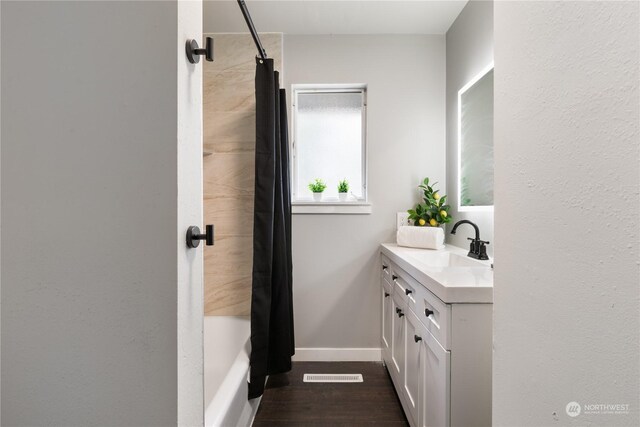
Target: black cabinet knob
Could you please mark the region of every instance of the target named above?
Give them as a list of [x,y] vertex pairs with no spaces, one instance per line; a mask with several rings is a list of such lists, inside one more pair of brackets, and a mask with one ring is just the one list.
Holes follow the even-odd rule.
[[406,290],[405,288],[405,294],[408,295],[414,292],[413,291],[413,290],[407,288]]
[[395,281],[398,277],[399,276],[393,275],[392,276],[392,280]]
[[434,311],[430,310],[425,308],[425,312],[424,310],[425,316],[429,317],[430,315],[434,314]]
[[422,338],[420,336],[416,335],[414,335],[414,340],[416,343],[422,340]]
[[186,236],[186,240],[187,246],[191,248],[195,248],[199,246],[200,240],[205,240],[207,246],[211,246],[214,245],[214,226],[210,224],[206,226],[206,233],[201,235],[199,227],[195,226],[190,226],[187,231]]
[[397,313],[399,318],[403,317],[404,315],[404,314],[401,309],[398,309]]
[[385,298],[391,295],[387,292],[385,292],[384,295]]
[[385,271],[387,270],[388,266],[384,265],[382,265],[382,270]]

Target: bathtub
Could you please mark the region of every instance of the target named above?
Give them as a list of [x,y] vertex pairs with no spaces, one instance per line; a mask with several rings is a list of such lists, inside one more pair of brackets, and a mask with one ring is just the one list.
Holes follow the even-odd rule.
[[247,400],[248,390],[247,381],[249,366],[249,351],[250,323],[248,317],[223,316],[205,316],[204,325],[204,380],[205,402],[205,427],[248,427],[252,423],[259,405],[259,399]]

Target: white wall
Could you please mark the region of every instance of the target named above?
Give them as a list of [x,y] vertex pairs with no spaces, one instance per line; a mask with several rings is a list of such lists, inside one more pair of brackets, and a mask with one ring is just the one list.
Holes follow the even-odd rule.
[[493,2],[473,0],[467,4],[458,17],[446,33],[447,137],[447,192],[449,201],[452,207],[451,212],[453,220],[447,227],[446,237],[448,242],[456,246],[467,248],[469,244],[466,237],[473,237],[474,229],[464,227],[455,235],[451,235],[450,231],[457,220],[468,219],[477,224],[481,232],[481,238],[491,242],[487,247],[488,254],[492,257],[495,244],[494,239],[493,211],[458,212],[458,131],[457,127],[458,119],[458,91],[483,70],[493,61]]
[[[640,94],[640,15],[638,2],[495,2],[495,225],[496,247],[494,309],[493,423],[497,426],[583,425],[640,426],[639,401],[640,391],[638,262],[640,214],[639,182]],[[629,415],[586,414],[588,404],[630,404]],[[568,418],[565,407],[572,400],[583,406],[581,415]]]
[[[183,35],[190,31],[195,38],[201,35],[199,1],[178,7],[178,2],[1,2],[2,99],[1,174],[2,425],[107,425],[112,426],[202,424],[202,342],[201,253],[184,255],[184,224],[201,219],[201,194],[192,200],[201,183],[200,74],[195,68],[185,66]],[[178,386],[190,389],[192,401],[179,400]],[[181,335],[187,327],[195,328],[188,336]],[[195,170],[190,174],[184,173],[187,163]],[[194,208],[189,214],[177,206]],[[185,364],[184,356],[195,357]],[[196,190],[184,191],[191,184]]]
[[372,215],[293,215],[294,299],[296,346],[306,348],[379,348],[380,316],[378,256],[379,243],[395,241],[395,212],[408,210],[418,199],[416,187],[425,175],[437,180],[445,189],[445,36],[393,36],[375,35],[353,36],[304,36],[284,35],[284,75],[290,103],[290,85],[301,83],[366,83],[368,87],[368,152],[369,194],[373,207]]

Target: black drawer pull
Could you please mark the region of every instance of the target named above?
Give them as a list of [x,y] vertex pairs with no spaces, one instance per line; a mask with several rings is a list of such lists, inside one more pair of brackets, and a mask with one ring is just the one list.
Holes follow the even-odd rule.
[[430,310],[426,308],[425,307],[425,311],[424,312],[426,317],[428,317],[433,314],[434,314],[434,311]]
[[416,335],[414,335],[414,341],[417,343],[423,339],[420,336]]
[[384,292],[384,296],[385,298],[389,296],[390,294],[388,292]]
[[387,270],[388,266],[387,266],[383,264],[382,266],[382,270],[385,271]]
[[392,275],[392,280],[394,281],[398,279],[398,276],[394,275]]
[[404,316],[404,312],[403,314],[402,310],[398,309],[398,312],[397,313],[399,318],[403,317]]
[[414,292],[413,291],[413,290],[407,288],[406,290],[405,288],[405,294],[408,295]]

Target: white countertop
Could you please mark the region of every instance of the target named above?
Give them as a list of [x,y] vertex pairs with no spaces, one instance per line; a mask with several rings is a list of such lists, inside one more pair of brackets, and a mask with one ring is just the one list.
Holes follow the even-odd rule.
[[493,271],[490,266],[492,261],[480,261],[469,258],[468,260],[457,258],[456,259],[463,262],[468,261],[468,265],[460,266],[456,264],[449,266],[445,260],[450,256],[446,252],[466,257],[468,251],[448,244],[441,250],[435,250],[401,247],[394,243],[381,244],[381,252],[429,290],[445,303],[493,303]]

